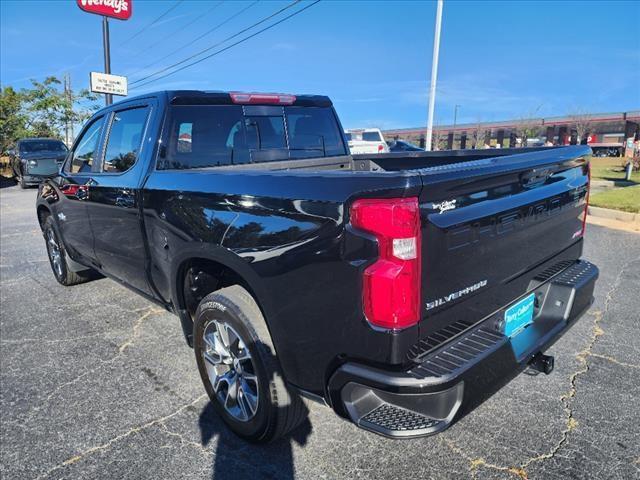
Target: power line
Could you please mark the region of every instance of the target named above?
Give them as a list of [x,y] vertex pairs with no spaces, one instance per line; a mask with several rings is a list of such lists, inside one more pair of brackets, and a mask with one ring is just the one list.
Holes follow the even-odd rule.
[[218,8],[219,6],[223,4],[225,0],[220,0],[195,18],[169,34],[162,34],[161,38],[156,42],[146,47],[133,55],[131,57],[136,57],[161,43],[177,34]]
[[144,27],[140,30],[124,41],[123,40],[122,44],[126,43],[135,38],[141,34],[146,30],[154,25],[177,7],[184,0],[177,0],[171,7],[158,17],[149,24]]
[[294,0],[293,2],[255,23],[228,37],[223,40],[200,51],[180,61],[159,70],[153,73],[139,79],[131,83],[131,86],[144,81],[150,78],[165,72],[173,68],[183,64],[204,53],[211,50],[253,28],[276,16],[300,2],[302,0]]
[[226,24],[246,11],[255,5],[260,1],[256,0],[255,1],[226,19],[191,41],[179,47],[163,57],[145,66],[130,75],[135,75],[156,64],[170,57],[176,53],[188,47],[202,38],[208,35]]
[[262,29],[248,36],[243,38],[236,42],[213,53],[180,68],[159,77],[136,86],[132,89],[138,88],[170,76],[176,73],[199,63],[213,57],[230,49],[272,28],[297,15],[310,8],[320,2],[322,0],[315,0],[314,2]]

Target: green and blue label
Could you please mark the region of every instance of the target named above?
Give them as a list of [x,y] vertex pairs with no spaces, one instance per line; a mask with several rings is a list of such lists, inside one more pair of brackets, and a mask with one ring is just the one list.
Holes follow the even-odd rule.
[[533,293],[519,301],[506,310],[504,316],[504,333],[506,336],[513,337],[523,330],[526,326],[533,322],[533,318],[535,302],[535,294]]

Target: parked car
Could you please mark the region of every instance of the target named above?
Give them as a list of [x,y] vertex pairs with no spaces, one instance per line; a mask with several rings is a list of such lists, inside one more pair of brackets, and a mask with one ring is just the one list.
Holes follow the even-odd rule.
[[28,186],[36,185],[46,178],[50,178],[58,173],[59,166],[63,161],[67,153],[67,147],[62,141],[50,138],[26,138],[18,141],[14,150],[9,152],[11,168],[16,179],[21,188],[25,188]]
[[346,130],[345,133],[351,154],[389,153],[389,148],[384,139],[382,132],[376,128],[372,128],[370,129],[354,129]]
[[193,347],[201,379],[215,409],[233,432],[250,441],[261,442],[276,439],[300,424],[306,413],[302,397],[320,402],[363,429],[392,437],[412,437],[439,433],[528,366],[550,373],[554,359],[543,354],[591,306],[598,269],[582,257],[589,183],[589,147],[394,153],[350,156],[338,118],[328,97],[168,90],[129,99],[98,111],[82,129],[59,175],[40,185],[36,207],[54,277],[64,286],[87,281],[92,270],[112,278],[179,316],[187,344]]
[[423,151],[425,150],[415,145],[405,141],[401,140],[397,140],[389,143],[389,152],[416,151]]

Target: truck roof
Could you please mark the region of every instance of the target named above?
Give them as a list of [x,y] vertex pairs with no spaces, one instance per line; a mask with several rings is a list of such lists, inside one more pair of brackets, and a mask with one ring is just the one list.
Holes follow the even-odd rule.
[[140,95],[133,97],[124,99],[120,102],[152,97],[165,97],[171,104],[180,105],[203,105],[201,104],[214,105],[248,104],[269,105],[286,105],[320,107],[331,107],[332,103],[329,97],[321,95],[250,92],[226,91],[177,90],[163,90]]

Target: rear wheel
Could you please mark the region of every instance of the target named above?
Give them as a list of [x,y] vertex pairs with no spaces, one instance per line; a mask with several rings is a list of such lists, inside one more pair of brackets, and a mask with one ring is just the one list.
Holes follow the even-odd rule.
[[201,378],[214,407],[230,429],[244,439],[254,442],[266,442],[274,440],[288,433],[301,423],[308,411],[299,396],[287,387],[263,316],[253,297],[242,287],[235,285],[209,294],[202,299],[196,312],[194,330],[194,349]]
[[67,257],[65,249],[56,232],[51,216],[47,215],[42,224],[42,229],[46,244],[48,256],[52,270],[57,281],[64,286],[70,286],[82,283],[90,280],[91,270],[87,270],[82,272],[73,272],[69,267],[67,261]]

